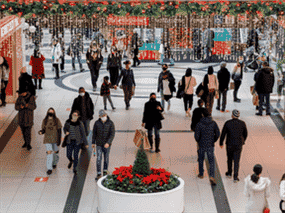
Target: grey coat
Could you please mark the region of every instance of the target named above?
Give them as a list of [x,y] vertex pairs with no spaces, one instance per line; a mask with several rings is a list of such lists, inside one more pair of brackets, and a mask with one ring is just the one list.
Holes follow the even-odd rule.
[[[76,138],[76,145],[79,145],[83,143],[86,145],[88,145],[87,136],[86,138],[85,129],[82,121],[77,121],[77,122],[79,126],[79,129],[78,127],[76,134],[75,132]],[[68,119],[65,123],[63,130],[66,135],[66,132],[69,132],[70,133],[70,129],[71,119]],[[70,144],[70,135],[69,133],[69,137],[67,139],[67,144]]]

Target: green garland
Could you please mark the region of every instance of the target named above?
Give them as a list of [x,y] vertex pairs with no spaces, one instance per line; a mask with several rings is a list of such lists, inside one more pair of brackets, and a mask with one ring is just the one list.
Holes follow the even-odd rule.
[[284,15],[285,7],[285,3],[279,0],[268,2],[258,1],[233,3],[233,2],[222,1],[208,2],[197,1],[181,2],[177,1],[169,2],[150,0],[150,2],[138,4],[135,5],[129,2],[110,2],[106,1],[102,2],[74,3],[68,3],[60,4],[57,0],[53,3],[48,2],[43,4],[44,0],[37,0],[32,3],[28,4],[23,3],[2,1],[0,3],[0,12],[12,15],[16,15],[27,18],[33,14],[37,16],[42,14],[47,15],[64,14],[74,16],[85,16],[89,18],[95,17],[97,15],[110,16],[108,15],[120,16],[124,16],[128,15],[133,16],[137,16],[158,17],[162,15],[170,17],[177,15],[184,15],[193,14],[205,16],[210,15],[234,15],[234,16],[247,14],[263,16],[278,15]]

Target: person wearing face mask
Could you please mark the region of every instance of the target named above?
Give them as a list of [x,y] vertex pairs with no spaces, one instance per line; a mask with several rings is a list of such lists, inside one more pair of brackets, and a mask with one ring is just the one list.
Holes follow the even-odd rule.
[[59,75],[59,68],[60,60],[62,53],[61,47],[59,41],[58,43],[58,39],[54,39],[53,41],[53,45],[51,53],[52,53],[52,60],[53,68],[54,68],[56,72],[56,76],[55,79],[59,79],[60,78]]
[[[81,116],[81,121],[83,122],[85,129],[85,133],[88,138],[90,131],[90,122],[93,118],[94,112],[94,105],[92,100],[88,92],[87,93],[83,87],[80,87],[79,90],[79,95],[76,99],[75,97],[71,110],[71,112],[70,117],[74,111],[79,111]],[[84,150],[84,145],[83,148]]]
[[145,103],[143,116],[142,123],[142,127],[145,127],[148,131],[148,139],[150,143],[151,148],[150,149],[151,152],[153,152],[153,130],[154,128],[155,136],[155,151],[156,153],[160,152],[159,146],[160,144],[160,137],[159,132],[162,127],[161,120],[163,120],[163,116],[161,114],[164,110],[160,103],[161,102],[156,101],[156,94],[151,92],[150,96],[150,100],[146,103]]
[[164,109],[164,105],[165,107],[164,101],[166,101],[168,102],[168,106],[167,110],[170,110],[170,100],[172,96],[173,92],[176,92],[175,83],[175,79],[172,73],[168,70],[168,66],[167,64],[163,64],[162,69],[164,70],[159,74],[158,81],[158,87],[157,92],[160,92],[161,98],[161,104]]
[[1,95],[1,103],[0,107],[5,107],[6,105],[6,89],[8,84],[9,76],[10,71],[8,62],[7,61],[4,57],[0,56],[0,77]]
[[34,55],[32,55],[30,61],[29,65],[33,66],[32,67],[32,77],[34,80],[36,90],[37,88],[37,80],[39,80],[39,89],[42,89],[42,79],[45,78],[44,70],[43,61],[45,61],[45,57],[40,53],[38,49],[35,49],[34,51]]
[[[88,143],[86,135],[84,126],[82,122],[79,118],[80,114],[80,112],[76,110],[72,113],[71,118],[70,118],[66,121],[63,129],[65,134],[68,135],[67,140],[67,157],[69,160],[68,169],[70,169],[73,163],[73,171],[76,176],[77,173],[78,155],[81,148],[83,144],[87,150],[89,148]],[[72,157],[73,154],[73,159]]]
[[19,90],[16,92],[22,91],[27,88],[28,92],[32,95],[35,96],[36,94],[35,85],[34,85],[32,80],[32,76],[27,73],[25,68],[22,68],[21,70],[21,74],[19,78]]
[[90,45],[89,49],[87,50],[86,57],[87,61],[86,61],[90,71],[92,84],[93,86],[93,90],[96,90],[97,84],[96,84],[98,76],[97,78],[96,73],[96,69],[97,51],[97,45],[95,40],[93,40]]
[[60,146],[62,131],[62,125],[60,121],[56,116],[55,111],[53,108],[49,108],[46,116],[42,122],[42,126],[40,132],[39,130],[39,135],[43,135],[44,133],[44,139],[43,143],[45,144],[47,152],[47,170],[48,168],[47,175],[53,174],[52,173],[52,169],[55,169],[59,160],[59,154],[58,156],[59,151],[58,146]]
[[15,106],[15,110],[19,111],[18,116],[19,125],[23,134],[25,143],[22,147],[23,148],[27,148],[28,152],[31,148],[32,150],[31,143],[31,130],[34,123],[34,110],[36,109],[35,96],[29,93],[27,86],[26,88],[22,88],[19,92],[19,96],[16,101]]
[[119,71],[120,70],[122,69],[121,62],[121,58],[119,54],[118,55],[117,50],[115,46],[114,45],[111,49],[112,52],[109,55],[107,61],[107,70],[109,71],[110,75],[110,81],[112,85],[115,85],[118,79]]
[[234,68],[232,75],[232,79],[234,82],[234,89],[233,94],[234,98],[234,102],[236,102],[240,103],[241,101],[241,99],[237,98],[237,94],[241,84],[243,76],[243,63],[242,61],[238,61]]
[[94,150],[96,146],[97,158],[96,166],[97,168],[97,176],[94,181],[98,181],[102,176],[101,166],[102,162],[102,154],[104,154],[104,159],[103,176],[108,175],[109,156],[112,143],[113,140],[115,136],[115,126],[113,122],[104,110],[100,110],[99,113],[99,119],[95,122],[93,130],[92,147]]

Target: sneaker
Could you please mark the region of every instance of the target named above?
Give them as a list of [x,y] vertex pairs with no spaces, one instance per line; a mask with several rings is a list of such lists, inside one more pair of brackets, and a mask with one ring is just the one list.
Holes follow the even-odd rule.
[[234,183],[236,183],[240,181],[239,178],[234,178]]
[[26,142],[22,147],[22,148],[26,148],[27,146]]
[[104,110],[107,110],[107,107],[104,107]]
[[126,110],[129,110],[129,106],[126,106]]
[[224,110],[220,110],[221,113],[224,113],[226,111]]
[[216,107],[216,110],[220,111],[220,107]]
[[216,185],[217,184],[215,179],[212,177],[210,177],[211,186],[212,185]]
[[73,163],[73,161],[70,161],[68,165],[68,169],[70,169]]
[[62,70],[61,69],[61,73],[66,73],[66,71]]
[[239,103],[242,101],[240,99],[236,99],[236,100],[233,101]]
[[261,113],[257,113],[254,115],[261,116],[263,115]]
[[200,175],[196,176],[201,179],[203,179],[203,175],[198,174]]
[[53,169],[56,169],[57,165],[53,165]]
[[47,176],[48,175],[52,174],[52,170],[48,170],[47,172]]
[[96,182],[103,176],[100,174],[99,173],[95,179]]
[[231,178],[232,175],[228,172],[225,173],[226,177]]
[[27,147],[28,152],[29,151],[33,148],[29,145]]
[[41,86],[39,88],[40,90],[43,89]]
[[109,174],[109,172],[107,171],[103,171],[103,176],[105,176]]
[[160,149],[156,149],[155,152],[155,153],[159,153],[161,150]]
[[112,110],[115,110],[117,108],[113,107]]
[[84,72],[84,71],[83,67],[81,70],[80,68],[80,72]]
[[185,115],[187,118],[189,116],[187,111]]

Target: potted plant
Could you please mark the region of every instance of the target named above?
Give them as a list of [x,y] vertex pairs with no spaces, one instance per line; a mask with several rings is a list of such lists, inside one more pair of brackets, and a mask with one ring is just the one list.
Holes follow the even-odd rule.
[[123,166],[115,169],[112,174],[100,178],[97,183],[98,185],[98,212],[102,213],[127,212],[135,213],[138,212],[161,212],[165,213],[170,212],[181,213],[184,209],[184,181],[179,177],[161,168],[157,169],[150,167],[148,159],[144,149],[143,149],[142,145],[138,151],[136,157],[134,164],[134,166]]

